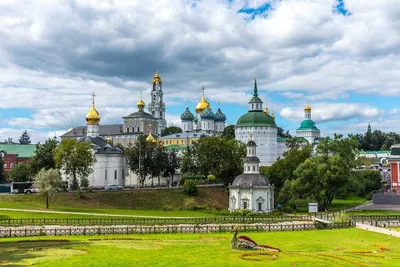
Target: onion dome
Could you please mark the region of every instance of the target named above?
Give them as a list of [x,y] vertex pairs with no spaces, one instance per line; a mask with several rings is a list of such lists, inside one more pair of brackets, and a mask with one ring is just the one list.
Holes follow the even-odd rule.
[[270,116],[274,119],[275,117],[276,116],[272,113]]
[[204,111],[200,114],[201,119],[204,120],[215,120],[215,114],[214,114],[209,106],[207,106]]
[[263,112],[267,115],[269,115],[269,110],[267,106],[266,106]]
[[255,142],[252,140],[251,140],[247,142],[247,147],[256,147],[257,146]]
[[194,116],[190,111],[188,107],[186,107],[186,110],[182,113],[180,117],[181,119],[181,121],[193,121],[195,117]]
[[161,77],[160,76],[158,70],[157,70],[153,77],[152,82],[153,83],[162,83]]
[[156,140],[154,136],[153,136],[151,132],[150,132],[147,138],[146,137],[146,141],[152,143],[156,142]]
[[140,94],[140,99],[137,103],[137,108],[138,106],[139,111],[143,111],[145,106],[145,103],[142,99],[142,91]]
[[306,111],[311,111],[311,107],[307,104],[304,109]]
[[226,121],[226,117],[224,113],[222,113],[222,112],[219,107],[217,111],[215,114],[215,121],[218,122],[224,122]]
[[89,111],[86,117],[87,124],[90,125],[99,125],[99,123],[101,119],[100,115],[96,109],[95,106],[95,102],[94,98],[95,96],[93,92],[93,96],[92,107],[90,111]]
[[203,91],[201,100],[197,104],[195,109],[197,113],[199,113],[203,112],[206,108],[207,107],[208,107],[212,108],[210,104],[210,103],[207,102],[204,95],[204,88],[203,86],[202,91]]

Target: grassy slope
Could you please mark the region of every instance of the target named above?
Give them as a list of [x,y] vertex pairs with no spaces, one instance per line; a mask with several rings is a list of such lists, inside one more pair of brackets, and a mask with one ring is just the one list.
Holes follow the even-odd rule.
[[[188,207],[187,203],[192,198],[183,194],[181,190],[136,190],[134,191],[101,192],[85,193],[83,199],[78,199],[76,194],[72,193],[61,193],[55,195],[50,206],[50,210],[64,211],[114,214],[153,216],[179,216],[183,217],[190,216],[214,216],[211,214],[198,211],[187,211]],[[38,195],[0,195],[0,208],[33,209],[44,209],[44,200],[42,196]],[[218,207],[222,209],[227,209],[228,203],[228,197],[224,188],[208,188],[206,189],[199,189],[199,196],[194,198],[195,205],[204,207],[209,206]],[[4,212],[0,211],[0,215],[8,216]]]
[[[216,234],[148,235],[118,236],[122,238],[128,238],[132,240],[103,240],[107,238],[109,239],[113,236],[83,237],[42,237],[18,239],[2,239],[0,243],[0,260],[12,265],[25,264],[35,264],[35,266],[56,266],[60,267],[75,266],[234,266],[354,266],[362,267],[371,266],[394,266],[393,261],[397,262],[400,257],[400,243],[397,238],[355,229],[264,233],[244,233],[260,244],[267,244],[279,248],[283,251],[276,255],[256,255],[257,252],[253,251],[244,259],[243,251],[233,251],[230,247],[231,234],[227,233]],[[44,240],[70,239],[71,243],[60,242],[48,243],[41,242],[33,243],[11,243],[17,240],[36,240]],[[103,239],[95,241],[89,240],[94,238]]]

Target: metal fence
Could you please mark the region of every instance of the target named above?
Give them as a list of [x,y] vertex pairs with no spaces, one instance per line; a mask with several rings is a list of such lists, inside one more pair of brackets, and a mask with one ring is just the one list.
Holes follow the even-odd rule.
[[127,235],[132,234],[152,234],[175,233],[200,233],[223,232],[232,232],[235,227],[239,227],[243,232],[253,232],[257,231],[264,232],[289,231],[317,230],[322,229],[334,229],[354,227],[354,223],[350,221],[346,223],[335,223],[322,226],[319,224],[309,223],[270,225],[272,224],[229,224],[207,225],[176,225],[154,226],[145,226],[141,225],[131,226],[115,226],[109,227],[105,226],[61,227],[37,227],[0,229],[0,237],[18,237],[41,236],[60,236],[83,235],[98,235],[121,234]]
[[65,218],[60,219],[56,218],[32,218],[10,219],[0,219],[0,226],[17,226],[40,225],[58,225],[75,226],[94,225],[98,226],[115,225],[158,225],[191,224],[216,224],[243,223],[247,224],[252,223],[274,223],[281,222],[304,221],[312,221],[313,217],[311,216],[278,216],[274,217],[197,217],[175,218],[101,218],[97,219],[93,218],[84,219],[76,218]]

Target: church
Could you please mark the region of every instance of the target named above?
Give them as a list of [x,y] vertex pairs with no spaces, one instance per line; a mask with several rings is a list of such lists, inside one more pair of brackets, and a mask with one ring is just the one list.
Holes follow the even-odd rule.
[[[288,150],[286,143],[286,139],[278,136],[277,126],[274,114],[270,113],[266,104],[263,110],[263,102],[258,95],[257,81],[255,79],[254,84],[253,95],[248,104],[248,112],[240,117],[237,122],[235,128],[235,139],[245,144],[250,140],[250,135],[253,134],[252,139],[256,142],[258,147],[257,152],[257,156],[260,160],[260,166],[270,166],[280,157],[282,157],[284,152]],[[320,131],[316,126],[315,122],[311,118],[311,107],[307,104],[304,110],[304,119],[296,132],[297,136],[296,137],[312,145],[318,142],[320,135]]]
[[[141,134],[160,136],[162,131],[166,128],[167,124],[165,117],[166,107],[163,98],[163,83],[158,71],[157,70],[152,79],[151,102],[148,108],[148,112],[145,111],[145,104],[141,97],[137,104],[138,110],[122,118],[123,124],[101,125],[98,126],[98,135],[104,139],[110,139],[114,145],[119,144],[125,147],[127,147],[135,142],[137,136]],[[88,124],[87,126],[80,126],[69,129],[66,133],[61,136],[61,139],[66,138],[73,138],[80,139],[86,136],[88,131],[90,131]]]

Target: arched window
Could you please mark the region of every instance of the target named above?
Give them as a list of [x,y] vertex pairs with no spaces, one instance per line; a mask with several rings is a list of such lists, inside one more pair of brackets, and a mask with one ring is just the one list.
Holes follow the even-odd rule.
[[127,127],[127,131],[129,134],[129,127]]

